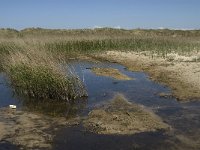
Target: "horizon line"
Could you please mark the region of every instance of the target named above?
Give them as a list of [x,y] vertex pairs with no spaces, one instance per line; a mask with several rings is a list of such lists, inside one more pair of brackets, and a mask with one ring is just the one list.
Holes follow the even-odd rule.
[[109,29],[122,30],[178,30],[185,31],[196,30],[200,30],[200,28],[196,29],[198,28],[173,28],[165,27],[149,28],[144,28],[140,27],[132,28],[125,28],[118,26],[114,27],[106,26],[95,26],[93,27],[77,28],[54,28],[38,27],[28,27],[20,29],[8,27],[0,27],[1,31],[3,29],[8,29],[12,30],[21,31],[28,29],[37,29],[52,30],[88,30],[103,29],[107,29],[105,28]]

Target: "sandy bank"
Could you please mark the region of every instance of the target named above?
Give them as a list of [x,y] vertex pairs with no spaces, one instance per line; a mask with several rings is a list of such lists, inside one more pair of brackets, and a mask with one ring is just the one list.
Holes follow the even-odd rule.
[[200,61],[199,63],[197,56],[198,58],[199,53],[185,57],[187,56],[180,56],[177,54],[169,54],[165,59],[157,57],[152,58],[151,56],[148,56],[148,54],[144,54],[132,52],[109,51],[103,54],[97,54],[96,57],[99,58],[110,61],[115,62],[122,64],[128,68],[129,70],[136,71],[144,71],[148,73],[152,79],[168,86],[172,89],[173,94],[178,100],[182,101],[195,100],[199,100],[200,98]]

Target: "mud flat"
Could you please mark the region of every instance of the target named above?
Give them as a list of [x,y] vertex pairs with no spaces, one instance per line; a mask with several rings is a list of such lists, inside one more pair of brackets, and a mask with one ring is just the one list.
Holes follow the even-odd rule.
[[177,54],[169,54],[165,59],[158,57],[156,57],[152,58],[150,54],[139,53],[131,52],[111,51],[109,51],[103,54],[97,54],[96,57],[99,58],[113,62],[116,62],[122,64],[132,71],[143,71],[148,73],[152,79],[170,87],[172,90],[174,98],[175,97],[180,101],[196,100],[200,100],[200,62],[195,59],[197,55],[200,55],[199,53],[188,56],[188,57],[184,56],[180,56]]
[[10,147],[5,143],[9,143],[15,147],[14,149],[20,148],[21,149],[50,149],[51,147],[52,140],[54,131],[55,130],[60,126],[62,125],[66,125],[66,120],[63,118],[59,118],[57,119],[42,115],[21,111],[14,110],[7,108],[1,108],[0,111],[0,144],[2,148],[6,147]]
[[119,94],[108,104],[100,108],[92,110],[89,114],[87,119],[83,121],[84,127],[88,130],[95,133],[102,134],[116,134],[125,135],[139,133],[144,132],[148,132],[152,131],[169,129],[170,128],[167,124],[163,123],[161,119],[157,116],[151,112],[146,110],[140,106],[136,104],[128,102],[124,96]]

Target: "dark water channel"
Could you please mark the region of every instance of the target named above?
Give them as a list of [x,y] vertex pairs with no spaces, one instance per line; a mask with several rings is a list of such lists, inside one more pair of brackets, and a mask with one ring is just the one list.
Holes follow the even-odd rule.
[[[105,62],[101,63],[97,63],[84,61],[74,61],[69,65],[79,76],[84,83],[88,92],[89,97],[83,107],[78,111],[76,115],[85,115],[95,107],[105,103],[112,98],[117,93],[122,93],[130,102],[134,102],[145,106],[157,114],[167,123],[172,127],[172,130],[167,133],[163,131],[151,132],[146,132],[127,136],[111,135],[99,135],[88,132],[83,129],[81,125],[78,126],[60,129],[56,135],[53,142],[53,149],[58,150],[135,150],[174,150],[183,149],[188,150],[192,149],[197,150],[200,148],[200,101],[196,101],[184,103],[180,103],[173,98],[164,98],[159,96],[159,93],[171,93],[170,89],[165,86],[161,85],[150,80],[147,74],[139,72],[133,72],[129,71],[123,66],[118,64]],[[0,74],[0,108],[12,104],[21,105],[16,97],[6,83],[6,78],[4,74]],[[108,77],[98,76],[91,72],[91,67],[109,68],[107,67],[115,68],[130,77],[134,78],[136,80],[121,81]]]

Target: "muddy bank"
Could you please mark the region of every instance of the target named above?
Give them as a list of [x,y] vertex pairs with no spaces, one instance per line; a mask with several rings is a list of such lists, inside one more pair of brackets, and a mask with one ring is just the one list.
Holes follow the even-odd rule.
[[95,57],[110,61],[115,62],[122,64],[132,71],[144,71],[148,73],[152,79],[170,87],[172,90],[173,94],[178,100],[182,101],[195,100],[199,100],[200,98],[200,62],[194,62],[192,56],[184,57],[184,60],[180,55],[180,59],[177,54],[172,60],[171,55],[165,59],[159,58],[158,57],[152,58],[150,56],[146,56],[143,54],[132,52],[109,51],[103,54],[97,54]]
[[100,108],[95,109],[90,112],[87,119],[83,121],[83,124],[86,129],[92,132],[100,134],[116,134],[125,135],[139,133],[143,132],[147,132],[165,129],[169,129],[170,128],[167,124],[163,123],[161,119],[157,116],[151,112],[146,110],[140,106],[136,104],[128,102],[123,95],[117,95],[110,103]]
[[92,68],[92,70],[91,68],[92,72],[99,76],[102,76],[111,77],[118,80],[133,80],[133,79],[122,73],[117,69],[111,68]]
[[52,140],[54,135],[54,133],[59,127],[69,124],[67,123],[65,118],[54,118],[42,115],[30,113],[28,112],[19,111],[8,108],[1,108],[0,111],[0,144],[5,147],[9,147],[9,144],[16,148],[25,149],[50,149],[51,147]]

